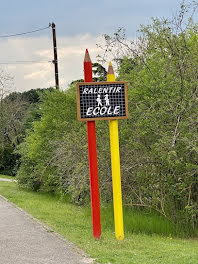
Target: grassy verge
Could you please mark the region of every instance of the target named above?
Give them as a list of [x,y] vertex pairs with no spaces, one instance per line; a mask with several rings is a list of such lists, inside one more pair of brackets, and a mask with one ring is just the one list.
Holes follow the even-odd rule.
[[[101,240],[97,241],[92,238],[91,216],[89,208],[76,207],[65,200],[60,200],[58,197],[41,193],[35,193],[18,189],[15,183],[5,182],[0,182],[0,194],[4,196],[31,214],[86,251],[91,257],[95,258],[98,263],[139,264],[198,264],[198,239],[185,239],[175,238],[171,236],[162,236],[155,234],[132,233],[136,228],[130,230],[131,227],[137,224],[141,217],[134,213],[134,211],[130,218],[130,212],[125,212],[125,239],[122,241],[116,241],[114,236],[113,217],[112,211],[108,208],[102,210],[102,236]],[[147,217],[148,226],[152,220]],[[157,215],[156,217],[156,222],[158,222]]]
[[9,179],[14,180],[15,178],[16,177],[5,175],[0,174],[0,178]]

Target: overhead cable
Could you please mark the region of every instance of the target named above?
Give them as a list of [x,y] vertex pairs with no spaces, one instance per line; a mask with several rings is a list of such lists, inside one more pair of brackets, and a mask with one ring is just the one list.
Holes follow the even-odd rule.
[[51,26],[50,22],[49,25],[46,27],[45,27],[38,29],[30,31],[20,33],[5,35],[0,35],[0,38],[6,38],[18,36],[29,34],[44,30],[49,29],[47,28],[51,27]]
[[53,63],[53,61],[11,61],[9,62],[0,62],[1,66],[3,64],[7,64],[5,65],[10,64],[24,64],[28,63],[32,64],[37,63]]

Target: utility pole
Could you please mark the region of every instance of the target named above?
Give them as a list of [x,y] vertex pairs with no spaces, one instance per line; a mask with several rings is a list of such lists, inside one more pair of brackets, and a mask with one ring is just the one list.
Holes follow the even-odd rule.
[[52,29],[53,41],[54,57],[53,64],[54,62],[55,76],[55,81],[56,89],[59,89],[59,82],[58,67],[58,62],[57,51],[56,36],[56,27],[54,21],[51,25]]

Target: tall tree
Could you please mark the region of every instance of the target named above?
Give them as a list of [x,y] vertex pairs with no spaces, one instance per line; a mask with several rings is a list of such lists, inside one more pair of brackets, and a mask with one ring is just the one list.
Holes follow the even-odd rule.
[[[105,48],[109,47],[111,52],[119,56],[115,58],[119,65],[119,79],[128,81],[129,107],[130,117],[128,121],[121,123],[121,144],[123,171],[123,182],[125,193],[133,205],[146,206],[154,208],[175,221],[187,221],[191,223],[193,228],[197,224],[198,214],[198,197],[197,193],[198,179],[198,114],[198,59],[197,55],[198,43],[198,33],[197,24],[193,22],[192,16],[198,5],[194,1],[191,6],[182,4],[178,15],[172,19],[153,19],[152,24],[140,27],[138,40],[132,41],[127,40],[123,29],[119,29],[113,37],[105,36],[107,43]],[[120,56],[121,48],[125,56]]]

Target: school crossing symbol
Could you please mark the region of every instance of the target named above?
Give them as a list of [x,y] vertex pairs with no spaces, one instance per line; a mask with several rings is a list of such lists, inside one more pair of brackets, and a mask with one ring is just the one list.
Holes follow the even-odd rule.
[[128,117],[127,93],[126,82],[97,82],[93,83],[77,83],[77,96],[78,116],[78,120],[83,121],[95,120],[108,119],[124,119]]

